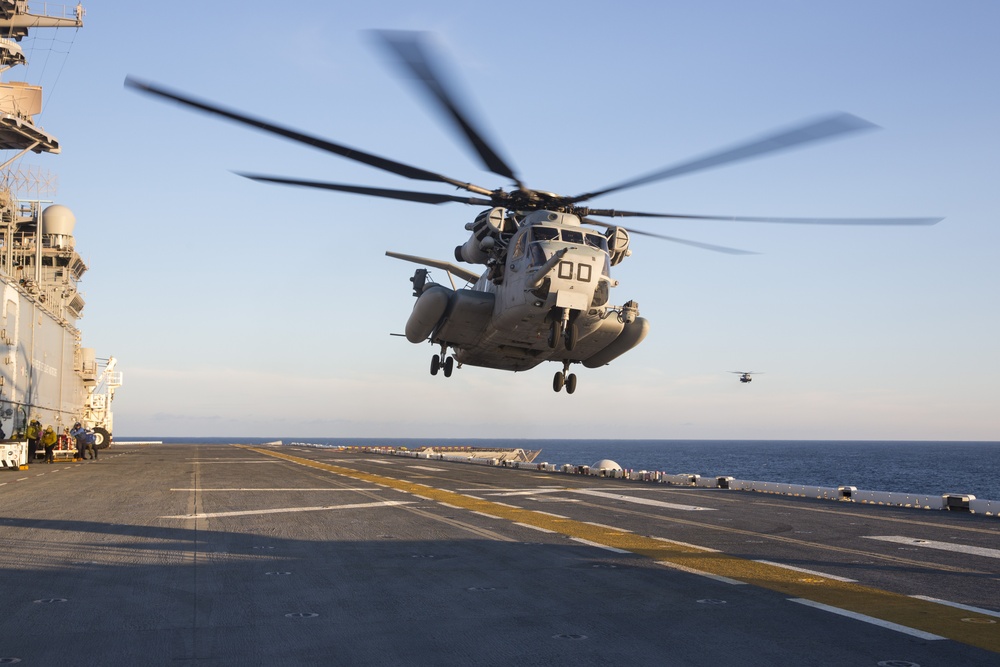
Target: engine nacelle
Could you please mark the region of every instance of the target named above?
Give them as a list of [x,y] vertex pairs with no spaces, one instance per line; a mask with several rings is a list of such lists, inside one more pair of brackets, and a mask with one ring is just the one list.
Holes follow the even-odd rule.
[[608,240],[608,244],[610,260],[611,265],[616,265],[632,254],[629,247],[630,241],[630,237],[628,231],[620,227],[614,226],[606,229],[605,234]]
[[472,233],[468,241],[455,249],[455,256],[457,260],[475,264],[487,264],[493,250],[496,246],[502,234],[508,232],[512,222],[505,217],[507,211],[501,207],[496,207],[482,212],[476,217],[475,221],[466,225],[466,229],[470,230]]

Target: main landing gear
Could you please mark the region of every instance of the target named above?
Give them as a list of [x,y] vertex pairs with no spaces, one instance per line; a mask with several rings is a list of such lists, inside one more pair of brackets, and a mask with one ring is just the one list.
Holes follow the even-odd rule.
[[574,394],[577,384],[577,378],[575,374],[571,373],[567,374],[570,365],[570,361],[564,361],[564,367],[562,371],[556,373],[553,379],[553,390],[558,393],[564,386],[568,394]]
[[454,357],[447,355],[447,346],[442,346],[441,354],[433,354],[430,365],[430,375],[437,375],[439,370],[443,370],[444,377],[449,377],[452,375],[455,365]]

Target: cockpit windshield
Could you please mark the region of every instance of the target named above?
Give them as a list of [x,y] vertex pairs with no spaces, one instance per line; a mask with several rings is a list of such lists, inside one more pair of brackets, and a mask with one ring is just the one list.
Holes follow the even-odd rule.
[[608,251],[607,240],[603,235],[585,232],[581,230],[567,229],[559,229],[550,227],[538,226],[531,227],[531,241],[562,241],[567,243],[580,244],[585,244],[590,247],[596,248],[606,252]]
[[588,233],[586,236],[586,241],[587,245],[603,250],[604,252],[608,252],[607,239],[602,235]]
[[557,240],[559,239],[559,230],[554,228],[537,226],[533,226],[532,229],[532,240],[540,241]]

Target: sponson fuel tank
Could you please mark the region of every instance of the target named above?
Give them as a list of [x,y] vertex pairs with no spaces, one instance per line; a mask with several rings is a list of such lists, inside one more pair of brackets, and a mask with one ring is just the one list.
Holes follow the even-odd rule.
[[617,338],[597,353],[583,361],[583,365],[588,368],[595,368],[605,365],[640,344],[648,333],[650,328],[649,322],[645,318],[637,317],[631,323],[625,324]]
[[414,306],[405,328],[405,336],[410,343],[419,343],[427,339],[441,320],[447,309],[454,290],[439,285],[431,285],[418,298]]

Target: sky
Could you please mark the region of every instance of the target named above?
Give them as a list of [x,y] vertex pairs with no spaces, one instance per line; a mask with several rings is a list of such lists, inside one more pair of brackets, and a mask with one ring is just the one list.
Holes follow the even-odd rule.
[[[443,438],[1000,440],[1000,40],[1000,4],[987,0],[947,3],[919,0],[624,2],[510,0],[489,10],[465,1],[318,3],[211,2],[187,12],[166,4],[89,1],[83,29],[41,33],[24,41],[30,62],[24,78],[46,85],[45,109],[36,121],[61,140],[63,154],[23,160],[58,175],[57,201],[75,211],[77,247],[91,268],[84,278],[83,344],[118,359],[124,382],[115,400],[115,437],[200,436]],[[613,304],[635,299],[652,330],[643,344],[604,368],[579,370],[576,394],[551,391],[555,362],[519,374],[464,366],[450,378],[428,374],[433,347],[399,338],[412,306],[411,265],[384,256],[386,250],[451,260],[478,208],[454,204],[435,206],[255,183],[232,173],[243,171],[397,188],[424,185],[136,93],[122,85],[129,74],[386,157],[492,188],[511,185],[487,171],[372,41],[370,29],[424,30],[484,132],[530,187],[567,194],[590,191],[832,112],[850,111],[881,129],[607,195],[590,203],[603,207],[696,214],[792,217],[945,217],[936,226],[864,228],[693,221],[643,221],[636,228],[760,253],[736,257],[647,238],[634,239],[632,256],[614,269]],[[731,371],[761,372],[745,385]]]

